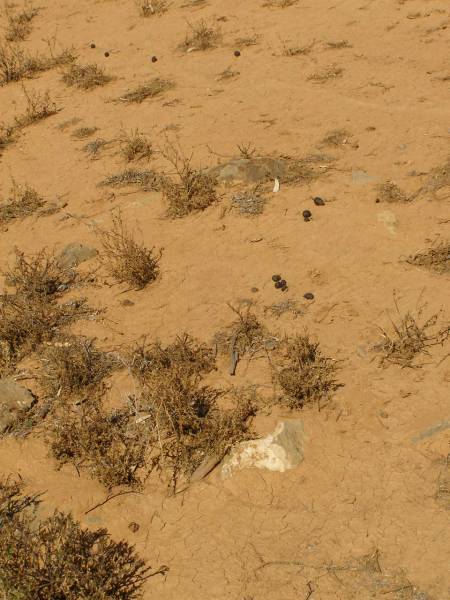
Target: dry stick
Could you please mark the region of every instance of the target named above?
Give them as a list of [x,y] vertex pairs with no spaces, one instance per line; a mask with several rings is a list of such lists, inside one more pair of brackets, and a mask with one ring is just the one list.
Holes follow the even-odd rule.
[[230,365],[229,374],[233,376],[235,375],[236,368],[239,361],[239,355],[238,351],[235,347],[237,339],[238,334],[238,330],[232,337],[230,343]]
[[139,492],[132,490],[124,490],[115,494],[109,495],[108,495],[106,499],[84,512],[85,516],[97,508],[104,505],[105,504],[110,500],[114,498],[122,495],[134,493],[137,494],[141,494],[141,492]]

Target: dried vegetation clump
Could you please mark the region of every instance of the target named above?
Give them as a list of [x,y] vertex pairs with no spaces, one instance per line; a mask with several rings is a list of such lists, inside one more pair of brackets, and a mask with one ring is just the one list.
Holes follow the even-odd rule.
[[24,218],[34,213],[44,206],[45,202],[43,198],[39,195],[37,191],[27,185],[23,186],[18,185],[14,180],[7,201],[0,204],[0,224],[6,224],[12,220]]
[[411,201],[413,198],[407,195],[396,183],[388,181],[384,183],[377,186],[377,201],[392,203],[398,202],[402,203]]
[[205,51],[216,47],[222,38],[220,30],[216,27],[210,26],[204,19],[195,24],[188,23],[189,31],[186,36],[184,42],[180,45],[180,49],[187,51]]
[[25,40],[28,37],[32,30],[32,21],[39,13],[39,9],[35,7],[29,2],[24,2],[24,6],[17,11],[12,6],[5,2],[5,15],[7,20],[7,24],[5,32],[5,39],[9,42],[17,42]]
[[82,317],[90,317],[95,313],[88,308],[84,299],[73,299],[64,303],[58,302],[60,295],[66,290],[73,279],[73,273],[59,267],[54,258],[43,251],[27,259],[21,252],[17,253],[15,266],[4,274],[7,283],[15,287],[14,293],[6,292],[0,295],[0,371],[8,372],[16,362],[37,348],[42,342],[52,340],[62,328]]
[[383,341],[375,347],[382,355],[380,362],[382,366],[386,363],[396,364],[402,367],[416,368],[420,366],[416,361],[420,355],[429,355],[429,349],[434,346],[443,345],[450,335],[450,325],[439,325],[440,314],[434,314],[426,319],[422,319],[423,309],[419,309],[417,316],[408,311],[402,316],[396,302],[396,308],[398,316],[397,322],[391,319],[391,332],[381,329]]
[[337,79],[343,75],[344,69],[336,65],[332,65],[327,67],[326,67],[321,70],[314,73],[310,75],[307,79],[314,83],[323,84],[331,80]]
[[64,336],[59,340],[46,345],[40,357],[42,368],[39,379],[42,388],[48,397],[60,397],[64,399],[83,393],[88,393],[96,388],[105,377],[109,375],[114,367],[118,365],[118,360],[115,355],[100,350],[96,347],[93,339],[77,336]]
[[114,79],[113,77],[105,73],[104,69],[95,64],[79,65],[81,64],[72,64],[62,77],[63,82],[67,85],[70,86],[85,90],[91,90],[97,87],[105,85]]
[[168,9],[169,5],[167,0],[136,0],[136,5],[138,9],[139,13],[142,17],[148,17],[156,15],[160,16],[165,13]]
[[237,209],[240,214],[248,216],[253,216],[262,214],[267,201],[262,192],[260,185],[255,185],[253,189],[247,190],[234,194],[231,201],[231,207]]
[[428,249],[408,257],[407,261],[409,264],[429,269],[438,273],[450,273],[450,242],[441,242]]
[[[90,530],[84,529],[68,514],[56,511],[50,516],[39,520],[37,514],[40,499],[39,495],[24,495],[22,482],[5,479],[0,484],[0,591],[7,600],[47,600],[51,599],[78,600],[84,599],[113,600],[133,600],[141,596],[140,591],[146,579],[154,575],[126,541],[116,542],[111,539],[106,529]],[[168,567],[163,567],[156,572],[163,573]]]
[[32,77],[38,73],[50,70],[57,67],[69,64],[76,60],[76,56],[72,49],[63,49],[60,53],[56,54],[50,46],[50,56],[45,56],[41,54],[32,55],[17,44],[8,43],[0,44],[0,85],[3,85],[26,78]]
[[101,186],[122,187],[137,185],[147,191],[160,191],[162,187],[164,179],[161,175],[151,170],[140,170],[129,168],[122,172],[114,175],[110,175],[100,183]]
[[324,137],[321,142],[322,145],[335,148],[340,147],[347,144],[352,135],[348,130],[344,129],[337,129],[328,132]]
[[164,93],[169,90],[174,88],[175,84],[169,80],[158,77],[150,81],[137,86],[134,90],[129,91],[118,99],[130,103],[140,103],[147,99],[151,99]]
[[275,379],[281,387],[285,395],[284,402],[292,409],[300,409],[306,404],[316,403],[320,407],[329,400],[331,396],[340,386],[336,378],[337,365],[334,360],[323,355],[318,344],[310,340],[309,333],[305,333],[286,338],[280,345],[277,360],[274,366],[274,375]]
[[208,174],[196,169],[192,165],[192,157],[187,158],[183,156],[179,150],[173,146],[169,146],[163,153],[164,157],[169,161],[174,168],[177,180],[165,180],[162,190],[164,199],[168,202],[168,216],[175,218],[183,217],[193,212],[203,211],[211,205],[217,200],[216,186],[216,180]]
[[27,103],[25,113],[15,119],[15,128],[20,129],[27,127],[39,121],[47,118],[55,114],[60,110],[54,101],[53,102],[48,91],[42,94],[35,91],[29,92],[24,89],[24,93]]
[[141,244],[137,243],[124,224],[120,213],[113,216],[113,221],[111,230],[99,231],[99,236],[103,249],[100,259],[111,277],[119,283],[126,283],[136,289],[142,289],[157,278],[160,271],[159,264],[162,254],[162,250],[155,252],[154,248],[148,248]]
[[123,132],[120,138],[120,151],[121,155],[126,162],[137,162],[143,160],[150,160],[154,154],[154,150],[150,141],[145,134],[141,133],[137,128],[129,133]]

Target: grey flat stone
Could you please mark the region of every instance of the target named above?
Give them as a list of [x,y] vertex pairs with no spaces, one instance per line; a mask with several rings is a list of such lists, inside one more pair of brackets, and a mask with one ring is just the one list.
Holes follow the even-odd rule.
[[377,181],[377,178],[368,174],[368,173],[362,170],[354,170],[356,171],[352,171],[352,182],[355,184],[363,184],[372,183]]
[[66,245],[60,253],[57,258],[59,265],[64,268],[72,268],[83,262],[94,258],[99,252],[93,247],[76,242]]
[[20,385],[11,378],[0,379],[0,432],[3,432],[9,425],[13,423],[17,415],[20,411],[29,409],[35,402],[35,397],[28,389]]

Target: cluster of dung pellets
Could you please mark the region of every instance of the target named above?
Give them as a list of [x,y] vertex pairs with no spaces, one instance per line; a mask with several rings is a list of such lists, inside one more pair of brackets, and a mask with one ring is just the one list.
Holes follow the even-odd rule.
[[286,280],[281,277],[282,276],[277,274],[272,276],[272,280],[276,289],[280,289],[282,291],[286,291],[287,289],[287,284]]

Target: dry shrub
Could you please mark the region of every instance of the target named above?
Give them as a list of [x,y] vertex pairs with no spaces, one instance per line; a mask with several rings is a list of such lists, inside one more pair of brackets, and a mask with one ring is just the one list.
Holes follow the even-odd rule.
[[433,195],[435,195],[443,189],[450,187],[450,158],[448,158],[445,164],[441,166],[435,167],[431,172],[425,184],[419,191],[419,193],[430,193]]
[[343,145],[347,144],[352,135],[348,130],[344,129],[337,129],[328,132],[324,137],[321,142],[322,145],[332,147],[339,147]]
[[136,5],[139,11],[140,15],[144,17],[148,17],[156,15],[160,16],[165,13],[168,9],[168,4],[167,0],[136,0]]
[[218,28],[209,26],[205,20],[202,20],[194,25],[189,23],[188,22],[189,30],[184,41],[180,46],[181,49],[186,50],[192,50],[203,51],[214,48],[216,47],[221,39],[221,33]]
[[427,250],[418,253],[407,258],[407,263],[417,266],[424,267],[439,273],[450,273],[450,242],[440,242]]
[[252,158],[255,154],[256,153],[256,149],[254,145],[249,141],[250,142],[242,143],[237,145],[238,150],[241,157],[248,160]]
[[186,335],[177,338],[174,343],[164,348],[158,342],[148,347],[144,344],[136,348],[129,360],[130,369],[140,381],[142,390],[137,402],[153,439],[151,468],[156,468],[168,473],[175,488],[180,477],[189,478],[204,461],[212,457],[220,460],[232,444],[245,438],[248,427],[248,419],[254,413],[251,398],[236,393],[233,398],[233,407],[226,410],[219,407],[218,400],[224,393],[202,384],[202,376],[214,369],[214,357],[211,349]]
[[50,47],[50,56],[44,56],[40,54],[31,55],[22,48],[14,44],[4,44],[0,46],[0,85],[2,85],[25,78],[29,78],[38,73],[46,71],[61,66],[69,64],[74,61],[76,57],[72,49],[65,48],[59,54],[55,54]]
[[10,6],[6,3],[5,10],[7,21],[7,25],[5,33],[5,39],[10,42],[24,41],[31,32],[32,28],[31,22],[35,16],[39,14],[39,9],[32,6],[31,2],[24,2],[23,7],[17,12],[13,11]]
[[26,127],[36,122],[47,118],[55,114],[60,110],[55,103],[51,100],[49,92],[47,91],[43,94],[35,91],[29,92],[23,89],[27,101],[27,105],[25,113],[15,119],[16,123],[15,127],[19,129]]
[[137,185],[141,187],[146,191],[160,191],[162,187],[164,179],[163,177],[154,171],[148,170],[138,170],[129,168],[118,174],[108,176],[107,178],[100,183],[101,186],[122,187],[134,185]]
[[377,350],[383,353],[380,362],[383,366],[386,363],[396,364],[402,367],[416,368],[421,367],[414,361],[422,354],[429,355],[429,348],[438,345],[443,345],[450,335],[450,325],[438,326],[439,314],[435,314],[426,319],[422,320],[423,309],[419,307],[417,317],[408,311],[403,316],[400,312],[397,302],[395,301],[398,318],[397,322],[391,319],[391,332],[381,329],[383,341],[375,346]]
[[169,145],[163,153],[164,157],[171,163],[175,170],[178,181],[168,180],[165,181],[162,189],[164,198],[168,203],[168,216],[175,218],[184,217],[192,212],[203,211],[217,200],[216,188],[216,180],[212,177],[192,167],[192,156],[188,158],[184,157],[178,149],[174,145]]
[[228,353],[237,352],[240,357],[246,356],[252,356],[262,349],[267,348],[272,348],[276,339],[271,336],[252,311],[254,305],[250,302],[246,302],[236,307],[228,304],[229,308],[234,312],[237,318],[226,330],[216,333],[213,341],[218,350],[222,353]]
[[331,65],[317,72],[310,75],[307,79],[312,82],[322,84],[327,82],[330,80],[335,79],[342,76],[344,72],[344,69],[335,65]]
[[169,80],[158,77],[150,81],[139,86],[120,97],[120,100],[131,103],[140,103],[149,98],[153,98],[160,95],[169,90],[174,88],[175,84]]
[[145,469],[148,455],[154,443],[146,422],[137,422],[135,413],[132,407],[107,413],[95,395],[79,406],[70,409],[66,405],[53,412],[48,432],[48,440],[51,452],[60,465],[71,463],[77,467],[87,469],[91,475],[108,488],[121,485],[139,486],[145,476]]
[[12,220],[24,218],[34,213],[45,205],[45,200],[39,195],[37,191],[27,185],[23,186],[18,185],[14,180],[9,197],[6,202],[0,204],[0,224],[5,224]]
[[407,202],[412,200],[398,185],[393,182],[388,181],[382,184],[380,184],[376,187],[377,193],[377,201],[393,203],[398,202]]
[[291,184],[302,184],[310,182],[324,175],[330,170],[331,166],[335,159],[331,156],[320,154],[313,154],[300,158],[285,155],[279,157],[286,161],[286,169],[283,175],[283,182]]
[[157,278],[160,272],[159,263],[162,253],[161,249],[157,252],[137,243],[125,226],[120,213],[113,216],[113,222],[112,229],[107,231],[99,231],[99,235],[103,248],[103,253],[100,258],[108,272],[118,283],[126,283],[136,289],[142,289]]
[[308,333],[287,337],[280,346],[280,355],[277,364],[274,368],[274,375],[285,394],[284,402],[292,409],[303,408],[304,404],[317,403],[320,409],[321,402],[327,401],[333,392],[341,386],[335,378],[337,367],[333,359],[323,356],[318,344],[311,341]]
[[81,64],[72,64],[69,68],[63,75],[62,80],[66,85],[85,90],[90,90],[96,87],[105,85],[114,79],[113,77],[105,73],[104,69],[95,64],[79,65]]
[[108,146],[111,142],[108,141],[101,138],[97,138],[83,146],[82,150],[89,155],[90,159],[94,160],[97,159],[99,154],[100,154],[101,150]]
[[97,127],[81,127],[72,132],[72,137],[73,137],[80,140],[85,139],[93,135],[98,129]]
[[77,336],[68,336],[59,341],[47,344],[40,358],[42,369],[40,376],[41,386],[48,396],[66,398],[87,390],[93,390],[107,376],[118,363],[117,358],[113,355],[97,349],[93,339]]
[[6,283],[10,286],[14,287],[17,294],[32,298],[38,296],[42,297],[51,296],[67,290],[70,283],[72,283],[75,277],[75,273],[69,269],[62,268],[54,255],[49,253],[44,249],[35,254],[28,257],[17,249],[15,251],[15,263],[13,267],[3,273]]
[[129,133],[123,132],[120,139],[121,146],[120,151],[123,158],[126,162],[134,162],[144,160],[148,160],[152,158],[154,154],[153,146],[146,136],[137,129],[135,129]]
[[[134,548],[124,541],[116,542],[111,539],[106,529],[91,531],[82,528],[71,515],[56,511],[50,517],[37,521],[36,509],[39,502],[38,495],[23,495],[22,484],[7,480],[0,483],[0,589],[7,600],[132,600],[141,596],[140,591],[145,581],[154,574],[135,553]],[[168,567],[162,567],[157,572],[164,573]]]

